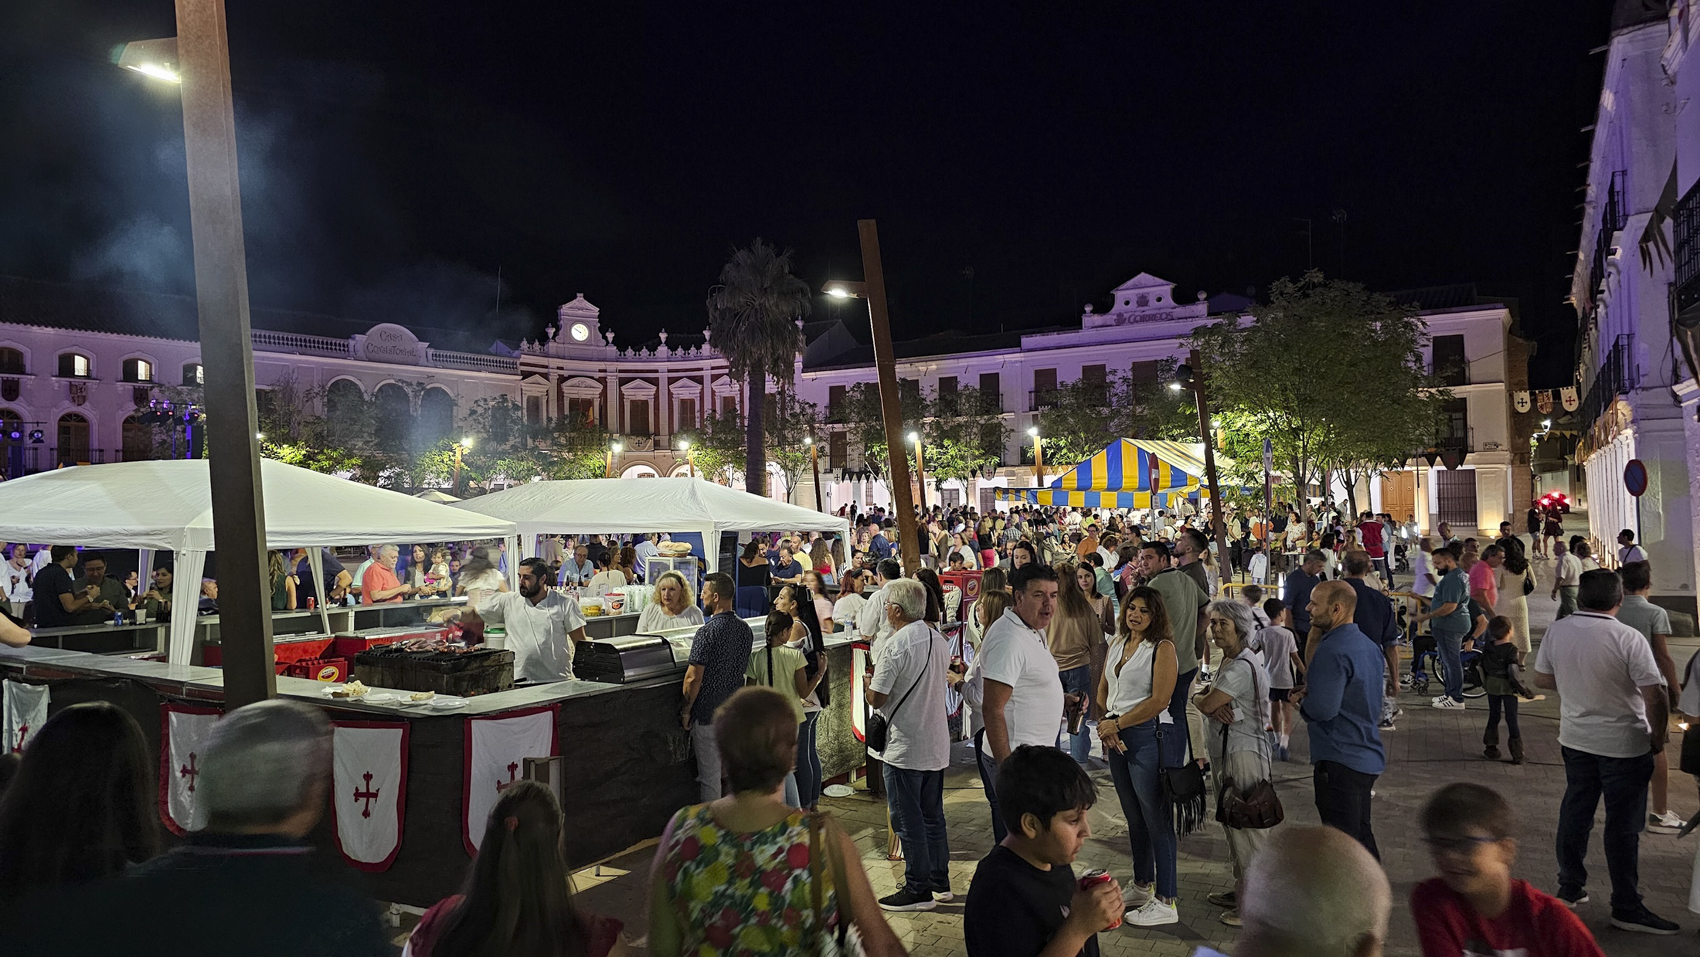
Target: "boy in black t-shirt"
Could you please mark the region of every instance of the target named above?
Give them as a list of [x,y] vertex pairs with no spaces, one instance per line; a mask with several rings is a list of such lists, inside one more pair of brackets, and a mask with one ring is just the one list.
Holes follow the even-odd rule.
[[1025,745],[1015,749],[998,770],[995,790],[1010,832],[979,865],[970,886],[965,911],[965,933],[968,957],[1099,957],[1096,933],[1120,923],[1123,907],[1120,887],[1113,879],[1080,890],[1071,865],[1089,832],[1088,811],[1097,796],[1093,783],[1069,754],[1050,746]]

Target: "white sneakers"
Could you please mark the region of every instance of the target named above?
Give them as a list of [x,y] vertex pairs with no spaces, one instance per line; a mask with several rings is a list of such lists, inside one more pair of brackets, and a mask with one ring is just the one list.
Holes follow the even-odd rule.
[[1648,830],[1658,833],[1675,833],[1686,824],[1686,819],[1679,816],[1672,811],[1668,810],[1661,815],[1649,813],[1648,818]]
[[1130,909],[1137,910],[1153,898],[1154,890],[1154,885],[1141,885],[1134,881],[1130,880],[1124,890],[1123,897],[1124,905]]
[[1431,703],[1432,707],[1439,710],[1466,710],[1466,706],[1464,702],[1442,695],[1433,699]]
[[1159,898],[1153,896],[1140,907],[1127,911],[1123,921],[1130,926],[1145,927],[1158,926],[1179,923],[1178,910],[1176,904],[1166,903]]

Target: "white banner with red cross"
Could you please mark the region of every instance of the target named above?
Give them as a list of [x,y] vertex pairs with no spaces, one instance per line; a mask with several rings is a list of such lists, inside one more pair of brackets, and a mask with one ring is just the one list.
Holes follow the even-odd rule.
[[333,808],[337,846],[345,858],[355,867],[367,871],[388,870],[400,848],[405,810],[409,724],[405,722],[337,721],[333,731]]
[[45,685],[33,685],[6,679],[0,697],[3,701],[3,732],[4,751],[12,753],[21,753],[48,718],[49,688]]
[[475,854],[482,839],[488,815],[503,790],[519,779],[526,758],[549,757],[557,754],[557,726],[558,704],[482,717],[470,717],[465,723],[463,806],[463,837],[468,854]]
[[206,813],[197,803],[197,784],[207,740],[222,712],[216,709],[167,702],[161,705],[162,720],[160,758],[159,809],[163,823],[175,834],[182,835],[205,827]]

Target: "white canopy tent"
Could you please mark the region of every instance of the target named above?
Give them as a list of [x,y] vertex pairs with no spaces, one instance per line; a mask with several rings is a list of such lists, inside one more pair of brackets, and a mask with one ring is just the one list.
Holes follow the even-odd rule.
[[719,532],[762,532],[817,531],[838,533],[848,545],[850,524],[844,518],[731,489],[696,477],[539,481],[456,503],[450,506],[513,522],[517,526],[528,557],[536,547],[535,536],[559,534],[639,534],[653,532],[701,532],[709,570],[717,571]]
[[[174,555],[173,608],[194,609],[198,603],[206,553],[215,548],[209,475],[206,460],[163,460],[81,466],[40,473],[0,483],[0,541],[171,551]],[[517,533],[514,524],[275,461],[261,460],[268,549],[306,548],[315,580],[323,582],[319,547],[390,542],[511,538]],[[170,623],[169,662],[188,662],[197,616],[177,613]],[[321,622],[329,633],[328,615],[321,600]]]

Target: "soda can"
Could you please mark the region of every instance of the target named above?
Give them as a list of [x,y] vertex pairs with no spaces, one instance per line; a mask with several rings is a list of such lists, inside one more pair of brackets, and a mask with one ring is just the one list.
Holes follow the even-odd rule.
[[316,599],[312,596],[308,596],[306,606],[307,610],[312,611],[316,609]]
[[[1112,880],[1112,875],[1107,870],[1100,868],[1094,868],[1086,871],[1078,878],[1078,887],[1083,891],[1099,884],[1107,883]],[[1119,914],[1106,929],[1111,930],[1119,928],[1122,923],[1122,918]]]

